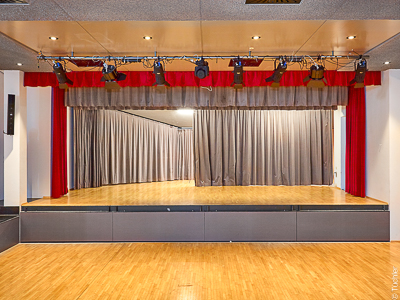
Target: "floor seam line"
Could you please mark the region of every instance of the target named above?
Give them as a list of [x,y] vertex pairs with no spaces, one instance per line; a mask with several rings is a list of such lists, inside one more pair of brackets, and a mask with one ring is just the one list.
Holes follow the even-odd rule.
[[117,251],[116,252],[104,266],[93,279],[76,299],[77,300],[86,292],[91,285],[98,277],[108,265],[116,256],[121,250],[124,246],[125,245],[121,245],[120,249]]

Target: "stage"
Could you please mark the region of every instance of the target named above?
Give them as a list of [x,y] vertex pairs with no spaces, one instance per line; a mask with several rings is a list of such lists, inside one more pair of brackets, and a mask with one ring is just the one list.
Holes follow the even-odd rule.
[[57,199],[45,198],[23,204],[21,208],[21,242],[78,242],[191,241],[218,242],[241,241],[309,242],[322,241],[389,241],[390,237],[389,220],[390,216],[388,203],[374,199],[354,197],[336,188],[324,186],[239,186],[217,187],[195,187],[193,181],[170,181],[162,182],[116,185],[70,191],[68,195]]
[[69,191],[67,195],[57,199],[45,198],[23,204],[23,207],[30,206],[155,206],[166,205],[170,206],[183,205],[287,205],[388,205],[388,203],[377,200],[352,196],[337,188],[325,186],[236,186],[214,187],[195,187],[194,181],[173,181],[112,185],[95,188],[89,188]]

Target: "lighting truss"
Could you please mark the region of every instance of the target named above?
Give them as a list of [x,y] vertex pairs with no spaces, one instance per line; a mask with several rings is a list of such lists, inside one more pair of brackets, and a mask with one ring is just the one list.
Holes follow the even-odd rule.
[[[50,56],[46,56],[41,53],[38,56],[38,61],[57,61],[65,65],[70,62],[78,66],[88,66],[99,67],[104,65],[113,63],[115,66],[115,73],[113,69],[102,74],[106,76],[110,75],[121,74],[116,72],[116,67],[133,63],[142,63],[144,68],[152,68],[156,78],[155,86],[169,86],[165,79],[163,66],[175,60],[186,61],[196,65],[194,75],[201,79],[206,77],[209,73],[208,61],[213,60],[217,61],[222,60],[229,60],[234,69],[235,79],[232,85],[240,89],[243,83],[243,67],[246,67],[245,61],[254,61],[259,63],[255,65],[248,65],[248,67],[256,67],[263,61],[275,61],[274,74],[265,80],[268,82],[273,81],[272,86],[278,86],[283,73],[293,64],[298,63],[301,69],[309,69],[309,75],[303,81],[309,81],[307,86],[314,87],[320,87],[325,86],[326,82],[324,78],[325,62],[335,65],[336,69],[343,67],[354,61],[357,66],[358,85],[362,85],[362,77],[366,75],[360,62],[364,63],[369,56],[351,55],[312,55],[295,56],[269,55],[253,55],[250,50],[248,55],[239,56],[235,55],[220,55],[200,56],[196,55],[170,56],[159,56],[156,51],[154,56]],[[117,83],[118,79],[110,80],[104,79],[110,84],[118,85]],[[240,65],[235,64],[240,61]],[[316,61],[320,62],[317,65]],[[276,65],[277,61],[280,64]]]
[[[46,56],[41,54],[36,58],[39,60],[55,60],[59,61],[62,60],[68,61],[72,60],[77,61],[83,61],[87,60],[92,61],[110,61],[110,60],[119,62],[123,64],[133,63],[137,63],[145,61],[160,60],[164,61],[183,60],[194,62],[203,59],[211,60],[228,59],[237,59],[238,55],[220,56],[216,55],[210,56],[187,55],[179,56]],[[245,55],[239,57],[245,58],[271,60],[272,61],[281,59],[283,57],[287,63],[304,61],[308,58],[313,59],[318,59],[327,60],[325,59],[339,60],[343,59],[348,60],[355,60],[359,59],[359,55],[317,55],[293,56],[271,55],[262,55],[258,56],[252,55]],[[363,58],[369,58],[369,56],[363,56]]]

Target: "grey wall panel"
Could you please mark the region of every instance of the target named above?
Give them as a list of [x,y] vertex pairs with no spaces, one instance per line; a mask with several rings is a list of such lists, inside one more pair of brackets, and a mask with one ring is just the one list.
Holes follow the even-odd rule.
[[296,212],[207,212],[205,215],[205,240],[208,241],[296,241]]
[[114,211],[113,216],[113,240],[116,241],[204,241],[204,212],[123,212],[119,213]]
[[97,212],[23,212],[20,214],[21,222],[21,242],[79,242],[112,241],[112,213],[108,212],[103,213]]
[[4,222],[0,223],[0,252],[1,252],[19,243],[19,217],[15,217],[15,218],[8,220]]
[[297,212],[297,241],[389,241],[390,237],[389,211],[379,212],[338,212]]

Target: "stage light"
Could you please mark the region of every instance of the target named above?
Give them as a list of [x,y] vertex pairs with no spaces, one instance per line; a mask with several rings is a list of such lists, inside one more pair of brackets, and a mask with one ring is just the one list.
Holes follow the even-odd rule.
[[185,115],[193,115],[194,111],[193,109],[179,109],[176,111],[180,114]]
[[151,40],[153,38],[150,36],[144,36],[143,39],[147,40]]
[[280,85],[280,81],[284,73],[286,72],[287,68],[287,64],[285,60],[280,60],[280,61],[277,67],[276,64],[276,60],[275,63],[275,67],[273,75],[266,79],[265,80],[266,82],[270,82],[272,81],[274,82],[270,85],[273,87],[279,87]]
[[24,64],[20,63],[15,64],[18,66],[22,66]]
[[261,38],[260,36],[253,36],[252,39],[257,40]]
[[166,86],[170,87],[170,85],[165,79],[165,77],[162,64],[160,61],[156,61],[154,64],[154,69],[153,74],[155,74],[156,83],[153,83],[153,86]]
[[197,65],[195,68],[195,76],[199,78],[199,79],[203,79],[209,75],[209,69],[208,62],[201,58],[200,60],[196,61],[196,65]]
[[48,38],[53,41],[59,40],[58,39],[58,37],[52,36]]
[[356,38],[356,36],[350,36],[346,37],[347,39],[351,40]]
[[354,88],[363,88],[364,86],[364,82],[365,76],[367,69],[367,63],[365,59],[363,58],[361,58],[356,65],[356,73],[355,77],[349,84],[351,85],[355,83]]
[[71,85],[74,83],[67,77],[64,69],[60,62],[58,62],[53,65],[53,71],[55,74],[59,83],[59,88],[62,89],[67,89],[68,87],[67,83]]
[[234,76],[234,80],[231,85],[232,86],[236,89],[242,89],[244,85],[243,82],[243,68],[242,61],[239,59],[237,59],[234,63],[234,72],[233,70]]
[[112,65],[108,65],[104,62],[102,72],[103,76],[101,79],[102,82],[105,82],[105,88],[108,89],[119,89],[121,88],[117,82],[121,81],[126,79],[126,74],[117,72],[116,66]]
[[390,61],[387,61],[383,63],[386,65],[390,64]]
[[305,78],[304,78],[303,82],[305,82],[309,81],[307,85],[307,87],[318,88],[324,88],[327,83],[326,79],[324,77],[324,67],[321,65],[316,64],[311,66],[309,75]]

